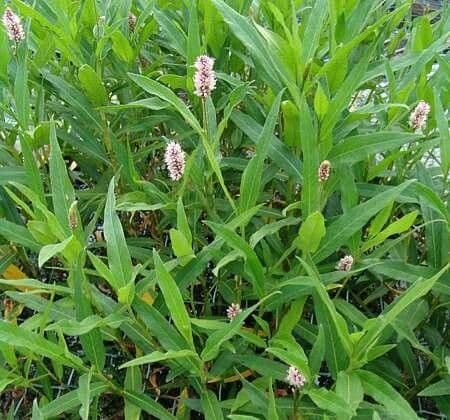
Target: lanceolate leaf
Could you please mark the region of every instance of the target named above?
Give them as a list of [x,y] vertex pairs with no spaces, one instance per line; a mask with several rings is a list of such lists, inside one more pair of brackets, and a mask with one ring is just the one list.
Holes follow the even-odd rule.
[[[300,160],[294,156],[290,150],[276,137],[273,134],[269,146],[269,155],[276,163],[279,168],[282,169],[292,176],[297,182],[301,182],[302,178],[301,171],[302,164]],[[249,116],[238,111],[234,111],[231,116],[232,121],[249,137],[251,141],[257,144],[261,134],[263,127],[261,126]]]
[[65,365],[77,368],[83,365],[82,361],[76,356],[65,351],[64,348],[54,343],[49,341],[34,333],[26,330],[16,325],[11,324],[5,321],[0,321],[0,342],[1,342],[22,348],[27,350],[31,349],[35,352],[45,357],[48,357]]
[[69,224],[69,210],[70,206],[75,200],[75,193],[67,173],[66,166],[56,137],[55,124],[52,122],[50,126],[50,145],[51,149],[50,160],[50,175],[54,212],[59,223],[63,228],[68,236],[70,231]]
[[110,268],[117,282],[119,288],[126,286],[130,281],[132,277],[132,264],[128,248],[126,244],[125,238],[119,217],[116,215],[115,206],[116,201],[114,193],[114,185],[115,181],[114,177],[110,181],[104,215],[104,234],[107,245],[108,259]]
[[255,292],[259,298],[262,298],[264,294],[264,270],[258,257],[248,244],[238,235],[227,227],[217,224],[209,222],[208,225],[222,238],[223,238],[228,245],[239,250],[245,254],[247,270],[250,276]]
[[158,97],[171,104],[183,117],[186,121],[198,134],[203,135],[203,131],[198,121],[188,108],[170,89],[156,81],[144,76],[130,73],[129,76],[134,82],[149,93]]
[[355,372],[360,379],[365,393],[381,404],[385,406],[389,413],[400,418],[417,419],[419,418],[406,400],[402,398],[400,394],[390,385],[385,381],[374,373],[363,370]]
[[355,207],[339,218],[327,227],[327,231],[318,250],[314,255],[314,260],[319,262],[328,256],[342,245],[357,231],[362,227],[374,216],[389,203],[405,190],[414,181],[408,181],[383,193]]
[[174,280],[170,274],[166,269],[161,259],[155,249],[153,252],[153,256],[158,284],[163,295],[171,316],[177,328],[186,340],[189,345],[193,348],[193,341],[191,323],[184,304],[182,296]]
[[391,150],[420,139],[420,135],[412,133],[392,132],[379,132],[377,133],[363,134],[347,138],[343,140],[331,149],[327,158],[335,164],[353,164],[365,159],[374,154]]
[[138,393],[133,391],[127,390],[123,391],[124,396],[128,401],[134,405],[140,407],[144,411],[154,417],[161,420],[175,420],[175,417],[169,413],[166,409],[149,396],[141,392]]
[[251,159],[242,176],[240,194],[240,211],[246,211],[255,205],[260,193],[264,162],[268,151],[269,142],[276,124],[283,90],[276,97],[268,115],[261,135],[257,142],[256,155]]
[[[86,278],[81,265],[85,259],[80,255],[77,261],[74,262],[70,278],[73,285],[76,317],[79,322],[94,314],[89,298]],[[106,353],[100,330],[98,328],[81,335],[80,336],[80,340],[84,350],[90,361],[97,369],[101,371],[105,365]]]

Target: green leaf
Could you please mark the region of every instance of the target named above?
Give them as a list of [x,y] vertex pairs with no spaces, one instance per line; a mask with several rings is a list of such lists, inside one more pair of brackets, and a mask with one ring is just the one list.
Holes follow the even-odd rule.
[[[292,154],[288,147],[284,144],[273,134],[270,141],[268,154],[274,162],[276,162],[277,166],[285,171],[297,182],[302,182],[302,176],[301,172],[302,164],[300,160]],[[256,144],[260,138],[263,127],[261,126],[249,116],[241,112],[234,110],[231,116],[232,121],[249,137],[252,142]]]
[[333,302],[329,296],[326,288],[320,279],[316,269],[311,261],[307,262],[300,260],[313,284],[313,288],[314,310],[319,324],[323,326],[325,335],[326,345],[326,359],[333,378],[336,378],[338,372],[346,368],[353,351],[353,346],[346,322],[341,315],[337,312]]
[[161,84],[147,77],[141,75],[129,73],[128,75],[132,81],[149,93],[157,96],[172,105],[184,118],[189,125],[199,134],[203,137],[203,130],[195,116],[191,112],[189,109],[179,97],[168,88]]
[[[81,250],[80,245],[74,236],[72,235],[62,242],[57,244],[52,244],[42,247],[39,253],[38,264],[41,268],[47,261],[55,256],[55,255],[60,253],[65,255],[65,256],[69,255],[73,257]],[[68,252],[65,250],[68,249]]]
[[204,390],[201,395],[201,404],[205,420],[222,420],[224,419],[222,410],[217,399],[216,395],[210,390]]
[[442,396],[446,395],[450,395],[450,377],[449,379],[448,377],[443,379],[428,386],[424,389],[418,394],[419,396],[428,397]]
[[24,48],[23,50],[19,50],[16,73],[14,84],[14,97],[18,119],[19,123],[24,130],[28,130],[28,123],[30,116],[30,93],[28,87],[28,78],[27,59],[25,55],[22,51],[26,51]]
[[[358,376],[354,373],[348,373],[342,371],[338,373],[336,384],[336,394],[346,403],[348,407],[353,410],[357,410],[364,397],[364,391],[360,380]],[[347,416],[342,418],[352,418]]]
[[417,419],[419,418],[405,399],[389,384],[384,380],[372,372],[361,370],[354,372],[360,379],[365,393],[386,407],[390,415],[405,419]]
[[245,17],[239,14],[222,0],[211,0],[226,22],[234,33],[247,48],[249,48],[258,64],[258,68],[263,77],[272,88],[274,92],[279,92],[282,88],[280,81],[284,79],[280,72],[281,67],[279,63],[275,63],[274,55],[268,49],[265,42],[258,32]]
[[68,176],[66,167],[56,136],[55,123],[51,121],[50,128],[50,160],[49,164],[51,187],[54,212],[59,223],[65,232],[66,236],[70,236],[71,231],[68,218],[70,205],[76,200],[74,190],[70,180]]
[[309,356],[309,363],[311,371],[311,375],[314,377],[317,373],[318,374],[321,367],[322,362],[325,356],[326,344],[323,325],[319,325],[319,330],[315,341]]
[[[287,348],[273,347],[269,347],[265,350],[269,353],[272,354],[279,359],[285,363],[289,366],[293,366],[297,367],[302,374],[304,374],[308,382],[312,381],[312,378],[307,359],[302,348],[301,348],[299,344],[290,339],[290,341],[282,341],[282,343],[276,343],[282,345]],[[283,378],[285,381],[287,379]]]
[[435,108],[435,112],[437,127],[439,131],[440,136],[441,164],[442,171],[444,175],[448,175],[450,168],[450,139],[448,119],[445,114],[443,102],[443,99],[441,99],[438,91],[434,88]]
[[295,245],[301,250],[305,253],[314,253],[318,248],[322,239],[326,233],[324,217],[320,212],[316,211],[316,212],[310,214],[300,227],[297,239],[295,241]]
[[32,411],[32,415],[31,420],[45,420],[45,419],[42,414],[42,412],[39,407],[38,404],[37,399],[34,399],[33,402]]
[[317,87],[316,93],[314,99],[314,109],[320,121],[324,116],[325,116],[328,110],[329,105],[329,101],[320,83],[319,83]]
[[178,23],[167,14],[160,10],[154,7],[154,14],[155,18],[159,24],[165,35],[169,39],[171,48],[178,52],[181,56],[186,57],[186,35]]
[[255,248],[260,241],[267,236],[272,235],[276,233],[284,227],[296,225],[300,222],[300,218],[288,217],[287,218],[271,223],[267,224],[263,226],[254,233],[250,238],[249,243],[251,248]]
[[123,34],[123,33],[117,30],[118,31],[113,32],[111,36],[112,42],[112,48],[115,54],[122,60],[127,63],[131,63],[134,58],[134,52],[127,38]]
[[89,412],[91,401],[91,395],[90,388],[92,376],[92,371],[88,371],[90,372],[83,375],[79,377],[79,386],[77,391],[78,395],[81,405],[79,412],[80,418],[83,420],[89,420]]
[[115,201],[114,188],[115,178],[113,177],[110,182],[108,192],[104,215],[104,234],[107,247],[108,259],[110,268],[116,280],[116,282],[119,288],[127,285],[132,280],[132,264],[131,259],[120,220],[115,211]]
[[347,402],[340,397],[335,393],[324,388],[318,389],[311,389],[307,391],[308,395],[317,406],[323,409],[331,412],[335,414],[342,415],[351,416],[355,415],[355,411],[347,403]]
[[176,418],[172,415],[162,406],[148,396],[141,392],[138,393],[130,390],[123,390],[123,394],[127,401],[128,401],[134,405],[139,407],[147,413],[156,418],[162,420],[175,420]]
[[275,128],[282,96],[284,91],[282,90],[275,99],[267,116],[265,124],[257,143],[255,156],[250,161],[243,173],[241,181],[240,194],[240,213],[247,210],[255,205],[260,194],[264,163],[268,150],[270,139]]
[[392,223],[385,229],[383,230],[375,236],[364,243],[361,249],[361,252],[365,252],[365,251],[382,243],[389,237],[393,235],[402,233],[409,229],[413,224],[418,214],[417,210],[406,215]]
[[78,77],[80,81],[82,87],[92,104],[96,106],[100,106],[106,104],[108,100],[106,90],[104,86],[100,77],[92,67],[87,64],[81,66],[78,72]]
[[189,12],[189,21],[187,43],[186,57],[187,71],[187,78],[188,90],[192,92],[193,90],[193,79],[195,70],[194,65],[196,58],[200,55],[201,51],[201,45],[199,32],[200,32],[197,9],[198,10],[197,0],[193,0],[190,7]]
[[158,285],[163,295],[171,316],[176,326],[179,331],[189,344],[192,349],[193,347],[193,341],[191,324],[180,290],[172,277],[166,269],[156,250],[154,250],[153,255]]
[[381,211],[378,214],[372,221],[370,225],[368,230],[369,236],[369,238],[372,238],[378,234],[381,230],[388,220],[391,214],[394,202],[393,202],[389,204]]
[[279,420],[279,416],[277,410],[276,402],[273,390],[272,380],[270,380],[269,392],[269,396],[268,409],[267,418],[273,420]]
[[83,365],[81,359],[74,355],[68,352],[61,346],[47,340],[36,334],[19,327],[19,326],[0,320],[0,342],[30,350],[34,352],[50,359],[72,367],[78,368]]
[[[135,366],[127,368],[124,386],[125,386],[125,389],[133,392],[138,393],[142,391],[142,377],[141,373],[140,368]],[[141,408],[129,402],[129,400],[125,399],[125,403],[124,412],[125,420],[140,420],[141,416]]]
[[[94,314],[93,312],[89,298],[87,283],[82,264],[84,263],[84,255],[80,255],[72,267],[69,278],[69,284],[73,284],[74,294],[74,298],[76,317],[79,322]],[[98,328],[81,335],[80,336],[80,341],[88,359],[100,371],[102,370],[105,364],[106,354],[105,348],[100,330]]]
[[310,13],[303,38],[302,47],[303,49],[301,58],[303,65],[307,65],[314,57],[319,44],[320,38],[328,9],[327,0],[318,0],[314,2],[314,6]]
[[345,214],[341,216],[328,226],[325,236],[318,251],[314,255],[314,260],[317,262],[321,261],[338,249],[342,245],[356,232],[364,226],[369,220],[373,216],[391,202],[415,181],[411,180],[403,183],[386,191],[367,201],[351,209]]
[[[42,415],[47,419],[50,418],[54,418],[66,412],[72,411],[80,405],[80,400],[78,394],[78,390],[67,392],[67,393],[55,399],[42,407],[41,408]],[[91,399],[103,393],[108,390],[109,386],[108,384],[101,382],[91,382],[90,385],[90,391]]]
[[[423,219],[427,224],[425,227],[425,232],[427,259],[428,264],[436,268],[442,267],[448,260],[447,243],[448,245],[448,213],[446,218],[438,223],[433,222],[439,217],[426,198],[421,194],[419,200]],[[417,177],[421,183],[422,183],[431,191],[434,186],[434,181],[431,175],[422,162],[418,162],[416,165]],[[438,197],[439,202],[443,202]]]
[[369,321],[365,329],[366,333],[363,338],[359,341],[355,350],[355,359],[361,363],[364,356],[375,345],[382,333],[392,322],[396,320],[400,313],[402,312],[410,305],[418,299],[427,294],[432,288],[443,274],[446,273],[450,266],[450,262],[435,275],[428,279],[416,281],[400,298],[396,300],[381,314],[376,318]]
[[375,133],[363,134],[346,138],[333,147],[327,158],[335,165],[351,165],[367,158],[374,154],[395,149],[404,145],[420,139],[421,135],[412,133],[394,132],[379,132]]
[[265,276],[263,267],[258,257],[252,248],[247,243],[244,239],[227,227],[216,223],[207,222],[207,224],[214,232],[225,240],[228,245],[241,252],[245,255],[246,263],[246,267],[254,288],[255,294],[261,299],[264,295],[264,280]]
[[[49,284],[33,279],[16,279],[12,282],[11,280],[0,279],[0,284],[5,285],[11,287],[22,288],[39,289],[43,290],[54,291],[60,294],[71,294],[71,289],[67,287],[53,284]],[[2,273],[2,270],[0,266],[0,273]],[[8,267],[10,264],[8,262]]]
[[234,335],[238,334],[241,328],[243,323],[248,316],[261,304],[273,294],[271,294],[258,302],[258,303],[247,309],[243,311],[234,318],[231,322],[221,329],[211,334],[208,338],[201,354],[201,359],[206,362],[215,358],[218,354],[221,346],[225,342],[231,339]]
[[[26,174],[27,182],[23,183],[29,185],[32,190],[36,193],[41,202],[45,203],[45,200],[43,183],[39,169],[37,165],[36,159],[33,153],[32,146],[32,140],[30,136],[24,133],[24,134],[20,136],[20,142],[23,158],[24,167],[26,170]],[[13,180],[16,182],[21,182],[20,177],[12,176],[6,179]],[[1,173],[0,174],[0,178],[2,178]],[[9,169],[7,168],[0,168],[3,169]]]
[[190,247],[191,245],[192,247],[192,235],[187,218],[184,207],[181,197],[180,196],[177,202],[177,226],[178,230],[182,233],[188,242]]
[[176,229],[170,229],[169,233],[172,247],[174,253],[176,257],[181,259],[181,264],[184,265],[192,258],[194,257],[193,251],[188,241],[182,232]]
[[135,295],[135,286],[133,278],[128,284],[118,289],[117,294],[118,302],[124,305],[130,306],[132,303],[134,299]]
[[139,366],[145,364],[150,364],[162,361],[175,359],[180,358],[185,358],[189,357],[198,358],[197,354],[191,350],[180,350],[178,351],[169,351],[165,353],[162,353],[158,351],[155,351],[150,354],[140,357],[125,363],[120,366],[119,365],[119,369],[135,366]]
[[120,289],[120,285],[117,281],[116,278],[110,270],[102,261],[102,260],[95,255],[88,251],[88,255],[93,265],[99,276],[106,280],[111,287],[116,291]]
[[8,221],[5,219],[0,219],[0,236],[4,237],[8,241],[15,243],[28,248],[33,251],[38,252],[41,246],[35,240],[28,230],[24,227]]
[[[12,179],[13,179],[20,183],[27,184],[28,178],[28,174],[24,167],[14,166],[10,166],[6,167],[0,167],[0,185],[8,185]],[[27,164],[24,162],[26,167]],[[24,158],[25,160],[25,155]]]

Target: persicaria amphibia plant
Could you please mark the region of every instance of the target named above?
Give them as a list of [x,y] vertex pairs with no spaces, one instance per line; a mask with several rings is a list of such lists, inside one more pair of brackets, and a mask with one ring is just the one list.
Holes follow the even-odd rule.
[[36,419],[243,419],[442,419],[450,417],[448,305],[450,301],[448,182],[450,171],[448,42],[450,9],[445,2],[392,1],[262,0],[136,1],[13,0],[3,5],[0,49],[0,418]]

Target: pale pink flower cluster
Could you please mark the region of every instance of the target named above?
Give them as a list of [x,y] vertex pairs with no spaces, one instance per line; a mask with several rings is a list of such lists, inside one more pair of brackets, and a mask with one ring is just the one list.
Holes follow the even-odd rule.
[[232,303],[227,309],[227,316],[230,321],[231,321],[238,315],[242,312],[242,310],[239,304]]
[[340,260],[338,263],[336,268],[341,271],[350,271],[353,265],[354,261],[353,257],[351,255],[347,255],[340,259]]
[[424,101],[420,101],[416,107],[413,111],[410,116],[410,120],[409,122],[411,127],[415,130],[421,129],[425,127],[427,121],[428,115],[431,109],[429,104]]
[[25,38],[25,33],[21,21],[20,17],[15,14],[8,6],[4,13],[2,18],[3,24],[7,32],[9,39],[16,42],[19,42]]
[[323,182],[327,181],[330,175],[331,169],[331,164],[328,160],[324,160],[320,165],[319,167],[318,174],[319,182]]
[[211,93],[215,88],[216,84],[216,80],[215,73],[213,69],[215,59],[209,57],[206,55],[202,55],[197,58],[195,64],[196,72],[194,78],[195,90],[195,94],[201,98],[206,99]]
[[291,366],[288,368],[286,380],[292,388],[297,389],[304,387],[306,383],[306,379],[304,375],[295,367]]
[[170,141],[167,146],[165,152],[164,158],[169,174],[170,178],[175,181],[180,180],[183,175],[185,166],[185,154],[180,145],[180,144],[174,141]]

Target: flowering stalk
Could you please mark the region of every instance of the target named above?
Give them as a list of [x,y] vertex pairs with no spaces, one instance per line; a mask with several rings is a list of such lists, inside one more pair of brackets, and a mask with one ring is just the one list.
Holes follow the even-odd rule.
[[[213,69],[214,63],[214,59],[209,57],[206,54],[198,57],[195,63],[196,72],[194,76],[194,81],[195,89],[194,93],[202,99],[203,121],[203,129],[201,135],[201,139],[209,162],[220,183],[222,189],[233,210],[237,210],[232,198],[226,186],[219,166],[214,155],[214,151],[211,145],[214,142],[209,138],[211,135],[208,125],[208,115],[207,117],[208,108],[206,105],[206,101],[216,86],[216,80],[215,73]],[[209,200],[214,204],[215,202],[212,181],[210,178],[208,185],[209,195],[210,195]],[[214,216],[215,210],[213,207],[211,211]]]
[[292,419],[298,419],[297,412],[298,411],[299,391],[306,385],[306,378],[295,366],[289,366],[287,373],[286,380],[289,384],[294,394],[293,414]]

